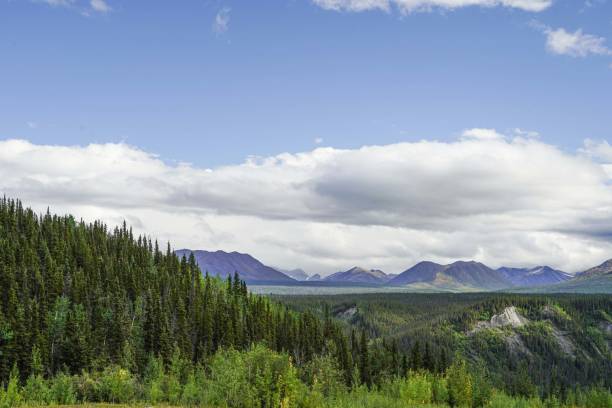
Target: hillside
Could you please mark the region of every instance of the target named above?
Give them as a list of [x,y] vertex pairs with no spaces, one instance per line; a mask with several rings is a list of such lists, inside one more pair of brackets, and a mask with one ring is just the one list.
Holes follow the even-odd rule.
[[600,277],[612,275],[612,259],[609,259],[600,265],[589,269],[581,273],[577,274],[577,278],[583,280],[581,279],[586,279],[596,277]]
[[188,256],[193,253],[196,262],[203,274],[207,272],[212,276],[218,276],[224,279],[238,271],[243,280],[250,283],[259,282],[293,282],[294,279],[272,268],[265,265],[250,255],[236,252],[217,251],[213,252],[202,250],[196,250],[183,249],[175,251],[178,257]]
[[364,329],[373,337],[397,342],[399,348],[421,364],[435,368],[457,353],[461,354],[474,366],[485,370],[493,384],[512,392],[531,393],[533,385],[545,393],[569,389],[577,384],[589,385],[600,381],[607,386],[612,386],[612,300],[608,295],[519,295],[482,293],[452,294],[386,293],[383,297],[373,294],[322,296],[279,296],[278,299],[299,311],[318,309],[324,315],[326,307],[350,328]]
[[343,282],[348,283],[354,283],[375,284],[377,285],[387,283],[388,277],[383,271],[374,269],[368,270],[357,266],[345,271],[338,272],[325,277],[323,280],[327,282],[335,282],[339,283]]
[[[609,388],[612,377],[609,353],[612,322],[609,297],[584,296],[571,298],[525,297],[502,295],[362,295],[354,297],[298,297],[292,302],[253,295],[237,274],[224,280],[202,275],[193,252],[182,258],[145,236],[136,237],[126,224],[112,229],[100,222],[88,224],[69,216],[37,215],[14,200],[0,199],[0,407],[66,405],[117,402],[132,406],[289,407],[403,407],[409,404],[442,407],[457,406],[459,392],[468,392],[461,405],[472,405],[472,394],[486,402],[503,398],[492,406],[515,406],[511,393],[519,403],[524,395],[542,406],[538,395],[555,396],[579,383],[594,402],[612,398],[608,392],[594,389],[595,384]],[[528,351],[518,357],[528,365],[516,367],[516,335]],[[431,390],[410,397],[415,389]]]
[[[0,384],[7,383],[10,373],[16,369],[24,381],[32,375],[93,375],[105,370],[123,368],[141,379],[152,363],[169,365],[171,360],[181,359],[181,364],[195,365],[211,359],[219,349],[247,350],[254,343],[264,343],[278,351],[289,352],[304,363],[322,351],[325,342],[346,342],[346,338],[328,322],[326,335],[322,336],[322,323],[310,315],[292,314],[263,297],[250,295],[244,282],[236,278],[224,280],[203,276],[193,256],[179,258],[167,247],[162,251],[157,243],[143,236],[135,237],[127,224],[112,229],[100,222],[88,224],[69,216],[37,215],[18,201],[0,198]],[[0,385],[0,403],[4,388]],[[241,255],[238,259],[253,259]],[[298,343],[292,339],[305,339]]]

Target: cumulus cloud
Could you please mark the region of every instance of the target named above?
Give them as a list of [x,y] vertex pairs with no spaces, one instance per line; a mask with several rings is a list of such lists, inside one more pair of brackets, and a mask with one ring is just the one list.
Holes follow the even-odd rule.
[[612,55],[612,49],[607,47],[605,38],[585,33],[580,29],[573,32],[561,28],[553,29],[549,27],[543,26],[542,29],[546,36],[546,47],[549,52],[558,55],[564,55],[572,57],[581,58],[587,57],[593,55]]
[[171,241],[178,247],[237,250],[251,253],[267,263],[287,267],[301,266],[312,272],[327,273],[357,264],[398,272],[423,259],[447,262],[458,259],[476,259],[495,266],[548,264],[570,270],[583,269],[612,256],[612,194],[607,143],[588,142],[583,150],[571,155],[534,138],[504,136],[491,129],[467,129],[458,141],[446,143],[429,141],[363,147],[358,149],[319,148],[306,152],[248,159],[244,163],[205,170],[189,164],[169,165],[159,157],[127,144],[93,144],[86,146],[37,145],[23,140],[0,141],[0,192],[20,199],[42,211],[48,206],[91,220],[99,218],[114,224],[126,219],[140,231]]
[[231,9],[228,7],[224,7],[217,13],[213,22],[212,27],[213,32],[220,34],[227,32],[229,28],[230,16]]
[[91,0],[90,3],[91,8],[95,11],[101,13],[107,13],[111,11],[112,10],[110,6],[104,1],[106,0]]
[[312,0],[316,5],[328,10],[357,12],[373,10],[378,10],[389,11],[394,7],[403,13],[408,13],[422,11],[430,11],[434,9],[454,9],[471,6],[490,7],[505,7],[519,9],[530,12],[540,12],[550,7],[554,1],[551,0]]

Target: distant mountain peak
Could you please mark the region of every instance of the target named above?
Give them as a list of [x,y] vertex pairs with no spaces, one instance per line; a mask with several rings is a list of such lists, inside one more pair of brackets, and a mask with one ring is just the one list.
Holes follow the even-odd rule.
[[298,281],[305,281],[309,280],[309,276],[303,269],[299,268],[288,270],[283,269],[279,268],[274,268],[277,270],[294,279]]
[[582,278],[597,276],[602,276],[612,274],[612,259],[610,259],[605,261],[601,264],[597,266],[580,273],[576,276]]
[[542,265],[529,268],[515,268],[503,267],[496,269],[516,287],[530,287],[543,286],[560,283],[570,279],[574,276],[565,272],[558,270],[546,265]]
[[238,271],[240,278],[248,282],[289,282],[294,281],[294,279],[275,269],[265,265],[249,254],[237,252],[237,251],[228,252],[221,250],[213,251],[199,250],[181,249],[174,252],[180,257],[193,254],[203,274],[207,272],[212,276],[217,276],[224,278]]
[[322,280],[336,282],[359,283],[365,283],[380,284],[385,283],[388,279],[387,275],[383,271],[376,269],[367,269],[359,266],[355,266],[346,271],[337,272],[326,277]]

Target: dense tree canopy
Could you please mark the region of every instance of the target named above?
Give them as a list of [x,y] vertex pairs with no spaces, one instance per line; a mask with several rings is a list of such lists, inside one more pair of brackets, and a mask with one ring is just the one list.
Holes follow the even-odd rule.
[[[609,355],[598,361],[569,360],[549,352],[548,337],[533,329],[523,334],[528,346],[544,357],[534,363],[513,367],[495,365],[510,359],[490,339],[474,336],[469,344],[459,336],[476,321],[513,302],[532,317],[541,312],[544,299],[515,297],[461,298],[470,308],[456,307],[457,299],[420,297],[424,305],[393,303],[393,298],[359,305],[360,311],[347,326],[334,317],[338,307],[356,306],[345,299],[338,303],[316,298],[293,299],[291,308],[278,300],[251,294],[237,272],[224,281],[201,273],[193,257],[179,259],[168,244],[164,250],[148,237],[136,236],[126,224],[111,230],[102,222],[86,223],[70,216],[38,215],[15,200],[0,199],[0,408],[15,406],[22,402],[70,404],[79,401],[129,402],[139,400],[177,404],[245,407],[394,406],[433,404],[457,406],[482,406],[508,397],[492,388],[498,386],[540,407],[537,392],[554,397],[562,391],[564,399],[582,407],[588,401],[604,401],[598,407],[612,402],[609,392]],[[584,326],[578,320],[610,309],[610,298],[570,298],[564,305],[572,320],[558,313],[556,323],[566,331],[580,333]],[[458,352],[471,350],[481,344],[486,352],[477,358],[497,370],[510,368],[512,382],[500,386],[498,378],[487,379],[495,370],[477,369]],[[608,350],[594,328],[579,346],[589,350]],[[532,374],[550,369],[545,388],[535,389]],[[604,388],[569,387],[571,381]]]
[[[322,321],[309,313],[295,313],[260,296],[251,295],[237,275],[224,282],[208,276],[203,277],[193,257],[178,259],[168,245],[164,252],[146,236],[135,237],[127,225],[110,230],[101,222],[87,224],[70,216],[38,215],[15,200],[3,199],[0,203],[0,357],[0,380],[6,380],[12,367],[16,365],[23,379],[38,368],[46,375],[53,375],[60,371],[70,373],[103,368],[111,364],[120,364],[138,374],[143,374],[149,356],[159,356],[166,364],[177,348],[183,357],[195,363],[205,360],[221,348],[245,349],[254,343],[264,343],[274,350],[288,352],[298,364],[306,363],[316,355],[332,350],[345,367],[347,382],[352,376],[352,361],[346,337],[330,319]],[[37,357],[39,368],[33,366],[33,351]]]

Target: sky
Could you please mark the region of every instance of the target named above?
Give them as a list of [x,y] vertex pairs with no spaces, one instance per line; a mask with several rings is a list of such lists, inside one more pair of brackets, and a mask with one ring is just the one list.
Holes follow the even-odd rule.
[[0,193],[23,199],[25,205],[116,224],[125,219],[139,232],[172,242],[175,247],[248,252],[269,265],[326,274],[357,265],[397,273],[424,259],[440,262],[473,259],[495,266],[535,266],[543,263],[575,273],[612,257],[612,0],[299,0],[252,2],[239,1],[0,0]]

